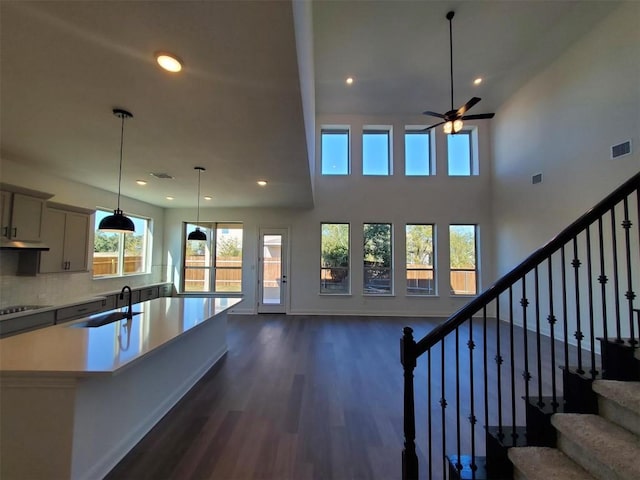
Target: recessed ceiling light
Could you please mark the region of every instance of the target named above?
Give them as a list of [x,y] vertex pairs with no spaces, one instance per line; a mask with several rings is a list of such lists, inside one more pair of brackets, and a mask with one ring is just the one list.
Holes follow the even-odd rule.
[[175,73],[182,71],[182,61],[176,56],[172,54],[164,52],[157,52],[155,55],[157,63],[165,70]]
[[136,180],[136,183],[139,185],[143,186],[147,184],[147,181],[143,180]]
[[167,196],[166,199],[172,201],[170,200],[174,200],[174,197],[170,196]]
[[478,85],[482,83],[483,79],[480,77],[477,78],[473,81],[474,85]]
[[267,181],[263,180],[259,180],[258,182],[257,180],[257,184],[261,186],[265,186],[267,185]]
[[210,201],[208,200],[212,200],[212,197],[210,196],[204,196],[204,199]]
[[347,77],[345,81],[347,85],[352,85],[354,82],[354,78],[350,76],[351,77]]

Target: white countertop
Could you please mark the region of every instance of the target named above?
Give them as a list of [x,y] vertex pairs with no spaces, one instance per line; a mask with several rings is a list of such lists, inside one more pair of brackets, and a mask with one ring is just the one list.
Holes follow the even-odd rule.
[[133,316],[130,322],[122,320],[98,327],[83,328],[76,325],[103,313],[9,337],[0,339],[0,375],[30,374],[83,376],[101,374],[112,374],[144,356],[176,339],[181,335],[240,302],[242,298],[199,298],[165,297],[134,304],[132,310],[141,314]]

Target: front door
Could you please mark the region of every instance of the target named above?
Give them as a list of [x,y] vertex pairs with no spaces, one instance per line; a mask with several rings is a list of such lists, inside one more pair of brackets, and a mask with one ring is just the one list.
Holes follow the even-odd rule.
[[288,298],[288,262],[288,229],[282,228],[260,228],[259,274],[258,305],[258,313],[286,313]]

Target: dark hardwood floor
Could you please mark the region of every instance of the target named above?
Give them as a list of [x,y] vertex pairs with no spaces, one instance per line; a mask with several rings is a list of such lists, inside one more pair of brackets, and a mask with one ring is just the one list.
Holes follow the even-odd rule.
[[[403,446],[403,372],[399,358],[399,341],[404,325],[412,326],[417,341],[444,319],[388,317],[241,315],[229,316],[228,339],[229,353],[204,377],[108,475],[107,480],[128,479],[304,480],[397,479],[401,476],[401,454]],[[437,344],[431,354],[420,358],[415,372],[417,451],[423,476],[429,469],[428,457],[432,457],[433,479],[446,477],[442,454],[470,453],[472,437],[478,455],[484,455],[484,424],[511,426],[511,413],[515,407],[516,425],[524,425],[523,330],[514,326],[514,363],[510,362],[510,330],[507,323],[478,319],[459,328],[459,338],[451,334],[443,344]],[[563,363],[563,343],[543,337],[540,348],[541,377],[537,375],[537,358],[533,333],[528,333],[531,396],[535,396],[538,382],[546,396],[552,391],[550,373]],[[473,402],[478,421],[473,438],[470,434],[469,414]],[[446,425],[443,433],[441,398],[446,398]],[[553,369],[549,358],[553,344],[557,360]],[[429,415],[432,419],[432,441],[428,442]],[[456,443],[455,430],[462,430],[462,443]],[[576,350],[570,346],[570,366],[575,358]],[[561,375],[554,379],[561,396]],[[431,381],[426,381],[429,362],[431,366]],[[468,346],[472,337],[475,346],[471,351]],[[513,393],[510,386],[513,379],[517,384]]]
[[106,479],[218,479],[223,480],[258,479],[291,480],[318,479],[397,479],[401,473],[403,378],[399,357],[399,342],[403,326],[412,325],[419,339],[442,320],[390,317],[249,315],[230,317],[228,333],[229,352],[108,475]]

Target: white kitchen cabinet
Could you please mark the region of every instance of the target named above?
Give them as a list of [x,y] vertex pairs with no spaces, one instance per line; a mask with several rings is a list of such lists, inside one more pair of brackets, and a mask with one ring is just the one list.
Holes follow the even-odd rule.
[[32,195],[18,192],[6,191],[2,191],[1,199],[2,203],[1,210],[2,217],[1,222],[2,227],[0,233],[3,239],[8,240],[35,242],[41,241],[42,231],[42,219],[45,206],[45,200],[53,195],[36,192]]
[[86,271],[88,262],[90,214],[94,212],[85,209],[58,204],[49,203],[44,213],[43,222],[43,233],[42,238],[44,243],[49,246],[49,250],[41,253],[39,272],[41,273]]

